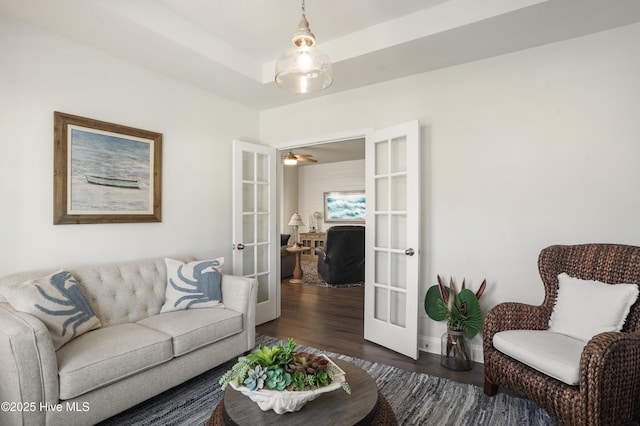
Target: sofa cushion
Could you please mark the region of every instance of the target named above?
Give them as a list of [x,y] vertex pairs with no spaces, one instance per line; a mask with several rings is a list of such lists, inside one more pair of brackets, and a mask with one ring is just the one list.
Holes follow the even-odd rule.
[[196,261],[185,263],[177,260],[166,258],[167,282],[165,297],[165,302],[161,309],[161,313],[193,308],[207,308],[219,305],[222,299],[221,288],[221,270],[224,263],[224,258]]
[[621,330],[631,307],[638,297],[639,290],[637,284],[608,284],[597,281],[574,278],[565,273],[560,273],[558,277],[558,293],[549,323],[549,331],[564,334],[587,342],[594,336],[602,332],[617,331]]
[[568,336],[544,330],[509,330],[496,333],[493,338],[493,346],[503,353],[547,375],[555,378],[569,385],[577,385],[579,381],[579,365],[582,352],[585,345],[585,341]]
[[5,297],[15,310],[30,314],[37,318],[45,324],[51,336],[56,351],[71,340],[91,330],[102,326],[93,308],[78,282],[69,271],[58,271],[47,276],[27,281],[19,285],[10,288],[4,293]]
[[202,347],[223,339],[231,335],[237,334],[243,330],[243,321],[242,314],[233,310],[220,308],[211,308],[207,309],[193,309],[164,313],[141,320],[136,324],[159,331],[172,337],[174,356],[180,356]]
[[60,399],[64,400],[72,398],[122,379],[167,361],[173,358],[171,337],[163,333],[135,324],[122,324],[96,330],[71,341],[57,352],[60,384]]

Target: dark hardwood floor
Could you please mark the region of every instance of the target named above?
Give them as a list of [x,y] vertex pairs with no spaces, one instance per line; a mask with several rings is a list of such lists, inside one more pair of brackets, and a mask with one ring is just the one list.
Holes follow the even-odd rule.
[[439,355],[421,352],[418,361],[364,340],[364,287],[336,288],[319,287],[301,284],[292,284],[285,280],[281,286],[281,318],[259,325],[256,329],[258,333],[284,340],[291,336],[297,343],[325,350],[398,367],[403,369],[451,379],[459,382],[483,386],[483,364],[475,363],[472,370],[464,372],[451,371],[441,366]]

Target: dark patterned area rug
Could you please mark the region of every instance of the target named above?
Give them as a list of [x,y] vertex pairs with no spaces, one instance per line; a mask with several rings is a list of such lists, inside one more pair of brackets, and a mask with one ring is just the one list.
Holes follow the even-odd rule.
[[[387,399],[395,413],[399,425],[429,425],[436,426],[461,425],[522,426],[559,425],[549,414],[530,401],[500,393],[494,397],[487,397],[479,387],[459,383],[446,379],[407,371],[394,367],[298,345],[298,350],[323,353],[352,363],[363,369],[374,378],[379,390]],[[147,426],[175,425],[180,426],[205,425],[223,395],[218,382],[221,376],[235,363],[235,359],[226,363],[103,422],[102,426],[122,426],[126,425]],[[274,337],[256,335],[256,346],[272,345],[278,342]],[[322,418],[316,423],[322,426]]]
[[325,287],[337,288],[352,287],[360,287],[365,284],[362,282],[339,284],[329,284],[323,280],[322,276],[317,272],[317,262],[309,261],[301,261],[301,267],[303,271],[303,275],[302,279],[304,284]]

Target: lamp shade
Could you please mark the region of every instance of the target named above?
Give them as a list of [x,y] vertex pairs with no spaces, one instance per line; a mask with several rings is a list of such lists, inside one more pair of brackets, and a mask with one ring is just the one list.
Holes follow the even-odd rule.
[[298,93],[305,93],[317,91],[324,89],[331,85],[333,81],[333,71],[331,62],[328,56],[315,46],[316,42],[315,36],[310,30],[305,14],[304,0],[302,4],[302,17],[292,39],[293,47],[283,53],[276,62],[275,79],[276,84],[284,89]]
[[297,159],[290,151],[289,153],[284,159],[284,164],[287,165],[296,165],[297,163]]
[[318,91],[326,88],[331,85],[333,81],[332,74],[332,65],[327,55],[316,47],[302,44],[300,47],[294,47],[284,52],[278,60],[276,64],[276,76],[275,78],[277,85],[287,90],[299,93],[306,93]]
[[300,215],[297,212],[293,214],[288,224],[288,226],[304,226],[304,223],[303,223]]

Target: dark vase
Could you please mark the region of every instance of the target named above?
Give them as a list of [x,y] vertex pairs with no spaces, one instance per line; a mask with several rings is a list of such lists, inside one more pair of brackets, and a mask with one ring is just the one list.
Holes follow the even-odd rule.
[[469,340],[463,331],[455,330],[450,328],[441,336],[441,365],[452,370],[461,371],[470,370],[473,366],[471,351]]

